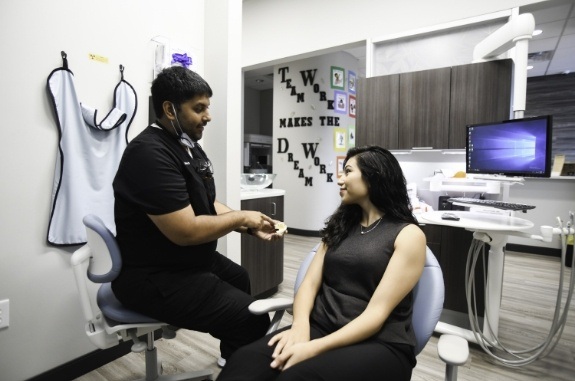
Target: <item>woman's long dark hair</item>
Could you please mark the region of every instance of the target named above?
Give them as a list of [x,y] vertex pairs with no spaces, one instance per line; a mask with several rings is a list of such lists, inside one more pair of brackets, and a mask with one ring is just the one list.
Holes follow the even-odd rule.
[[[352,147],[348,152],[343,164],[344,168],[350,157],[355,157],[358,167],[362,174],[362,178],[367,184],[370,201],[384,214],[386,219],[418,224],[412,213],[406,186],[406,181],[399,163],[395,157],[387,150],[378,146]],[[329,247],[337,247],[342,240],[347,236],[350,229],[360,223],[362,215],[362,208],[356,204],[346,205],[342,203],[338,208],[326,221],[325,227],[321,231],[322,241]]]

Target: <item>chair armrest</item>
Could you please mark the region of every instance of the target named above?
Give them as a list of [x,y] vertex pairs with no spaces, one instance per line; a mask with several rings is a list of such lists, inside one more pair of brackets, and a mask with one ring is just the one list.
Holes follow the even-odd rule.
[[442,361],[450,365],[460,366],[466,363],[469,357],[469,348],[467,340],[459,336],[448,334],[443,334],[439,339],[437,346],[438,354]]
[[292,307],[293,303],[293,299],[287,298],[273,298],[269,299],[256,300],[249,305],[249,309],[253,314],[260,315],[274,311],[282,310],[286,310]]

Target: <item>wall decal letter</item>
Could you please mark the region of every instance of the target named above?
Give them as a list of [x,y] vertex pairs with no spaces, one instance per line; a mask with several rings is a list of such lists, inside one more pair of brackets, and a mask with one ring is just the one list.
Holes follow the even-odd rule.
[[313,69],[313,71],[311,70],[300,71],[304,85],[305,86],[309,85],[308,84],[308,80],[313,86],[314,82],[314,78],[317,71],[317,69]]
[[289,67],[283,67],[278,69],[278,74],[281,74],[281,82],[284,83],[286,81],[285,76],[286,73],[289,73]]
[[312,157],[315,157],[316,150],[319,143],[302,143],[302,144],[304,151],[305,157],[308,158],[310,153],[311,153]]
[[[288,151],[289,147],[289,141],[285,138],[278,138],[278,149],[277,153],[285,153]],[[285,149],[282,150],[282,143],[285,143]]]

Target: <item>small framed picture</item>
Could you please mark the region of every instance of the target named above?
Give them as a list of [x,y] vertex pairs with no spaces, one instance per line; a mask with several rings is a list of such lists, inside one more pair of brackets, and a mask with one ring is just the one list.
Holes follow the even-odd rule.
[[345,71],[344,69],[339,67],[331,66],[331,88],[345,90]]
[[355,141],[356,137],[355,126],[349,126],[348,129],[348,149],[354,147],[355,147]]
[[351,71],[348,71],[348,91],[353,94],[356,94],[356,84],[357,78],[355,72]]
[[347,132],[345,128],[335,128],[334,131],[334,151],[346,151],[346,148]]
[[352,95],[349,95],[349,100],[348,104],[349,108],[349,116],[355,118],[356,116],[356,97]]
[[337,156],[336,159],[336,166],[337,164],[336,173],[336,177],[339,178],[343,173],[343,164],[346,156]]
[[339,91],[335,90],[337,91],[334,91],[334,111],[338,113],[345,114],[347,114],[348,106],[348,101],[347,96],[345,92]]

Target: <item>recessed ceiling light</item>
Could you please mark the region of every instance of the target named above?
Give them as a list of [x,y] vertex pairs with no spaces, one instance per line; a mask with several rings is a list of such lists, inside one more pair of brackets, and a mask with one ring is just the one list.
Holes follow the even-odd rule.
[[530,70],[534,68],[532,67],[534,66],[530,65],[525,68],[528,70]]
[[535,36],[540,35],[543,31],[541,29],[537,29],[533,31],[532,35]]
[[555,53],[551,50],[547,50],[549,51],[542,51],[538,52],[528,53],[528,60],[532,60],[530,61],[535,62],[549,61],[553,57],[553,53]]

